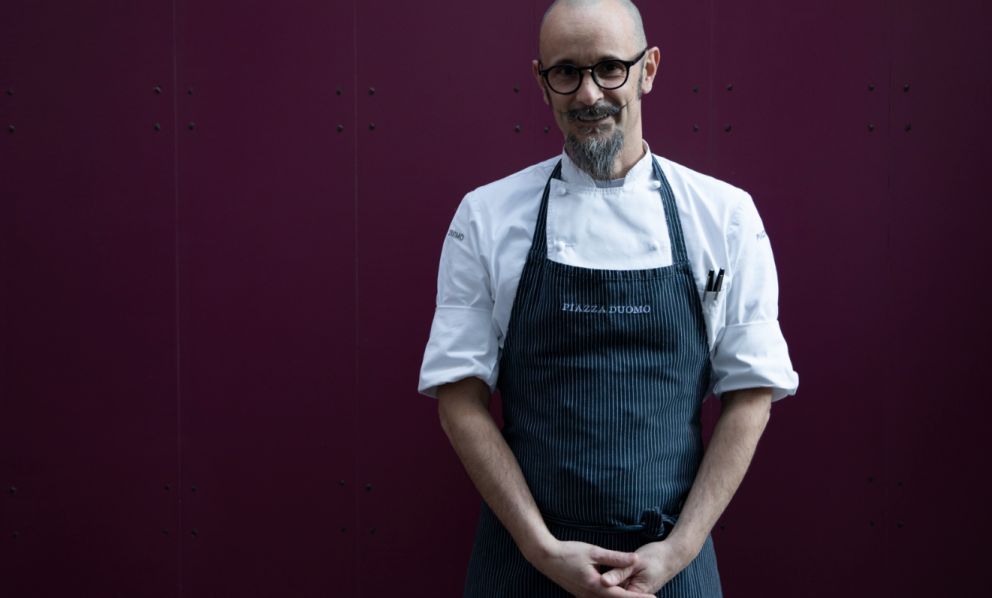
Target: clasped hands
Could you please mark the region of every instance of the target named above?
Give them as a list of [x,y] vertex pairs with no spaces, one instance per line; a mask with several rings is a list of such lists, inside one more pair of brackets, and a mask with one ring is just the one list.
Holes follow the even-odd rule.
[[[655,593],[691,562],[692,558],[676,544],[666,541],[660,541],[647,544],[632,553],[608,550],[588,543],[566,541],[558,541],[531,561],[543,574],[575,596],[582,598],[591,597],[628,598],[653,598]],[[602,567],[611,568],[604,573],[599,573]]]

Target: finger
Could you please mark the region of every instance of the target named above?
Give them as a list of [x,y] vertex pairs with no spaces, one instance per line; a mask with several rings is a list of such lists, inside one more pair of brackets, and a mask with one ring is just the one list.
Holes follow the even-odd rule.
[[655,594],[649,594],[638,592],[633,592],[623,588],[614,586],[616,587],[607,588],[602,595],[611,598],[656,598]]
[[[627,590],[634,593],[637,595],[641,595],[642,592],[648,592],[649,588],[644,584],[638,581],[634,581],[627,585]],[[646,594],[649,596],[654,596],[654,594]]]
[[629,578],[633,574],[634,566],[629,566],[631,567],[615,568],[606,572],[601,576],[602,582],[607,586],[615,586],[620,584]]
[[593,562],[617,568],[623,568],[632,566],[636,564],[638,559],[637,554],[633,553],[621,552],[604,549],[600,547],[593,547],[589,555]]

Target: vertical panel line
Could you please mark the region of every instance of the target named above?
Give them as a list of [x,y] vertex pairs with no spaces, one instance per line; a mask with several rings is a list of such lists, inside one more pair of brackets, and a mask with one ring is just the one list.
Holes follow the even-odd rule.
[[716,15],[715,0],[710,0],[708,4],[709,40],[707,67],[708,80],[707,85],[708,103],[708,113],[706,159],[707,168],[711,171],[716,171],[716,136],[715,132],[719,127],[716,118],[715,100],[716,96],[715,87],[716,25]]
[[[358,1],[354,0],[351,4],[353,24],[352,90],[353,102],[353,170],[354,266],[353,278],[354,292],[354,325],[353,354],[354,360],[352,393],[357,396],[359,387],[360,357],[359,342],[360,334],[359,309],[360,303],[359,280],[359,183],[359,141],[358,88],[359,78]],[[351,486],[353,497],[353,521],[352,548],[354,566],[350,569],[357,596],[362,596],[361,572],[361,555],[358,538],[361,520],[360,516],[359,493],[356,488],[359,483],[358,468],[358,452],[355,448],[354,437],[351,437],[353,478]],[[351,434],[358,429],[360,400],[353,402]]]
[[172,0],[172,56],[173,136],[174,216],[174,267],[175,345],[176,422],[177,478],[175,482],[177,511],[175,540],[176,544],[177,572],[176,589],[178,598],[183,597],[182,529],[183,521],[181,490],[183,482],[182,421],[181,371],[180,264],[179,190],[179,142],[178,93],[177,0]]
[[[887,202],[884,221],[886,242],[884,251],[886,286],[890,294],[895,290],[892,249],[892,212],[891,207],[894,203],[892,177],[895,166],[895,137],[893,133],[893,65],[894,57],[893,46],[898,33],[895,21],[897,17],[891,1],[883,1],[887,36],[885,47],[887,58],[887,83],[885,87],[887,110],[887,121],[883,133],[887,138],[883,146],[886,156],[886,187],[884,201]],[[879,523],[883,531],[882,544],[885,554],[889,554],[891,545],[890,518],[891,493],[889,482],[892,469],[891,465],[890,422],[888,417],[883,419],[882,444],[886,449],[883,454],[883,469],[881,477],[883,484],[883,504]],[[895,373],[891,354],[883,362],[885,379],[892,380]],[[894,324],[893,310],[883,310],[884,325],[886,333],[891,330]],[[892,578],[891,559],[885,559],[883,575]]]

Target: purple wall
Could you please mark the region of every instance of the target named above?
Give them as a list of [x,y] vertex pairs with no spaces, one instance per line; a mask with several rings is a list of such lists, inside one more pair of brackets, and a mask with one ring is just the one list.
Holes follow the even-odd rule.
[[[14,0],[0,17],[0,596],[322,596],[458,596],[479,499],[437,424],[434,402],[414,392],[432,312],[438,251],[451,215],[465,191],[560,151],[560,136],[529,75],[543,2],[256,2],[66,2]],[[799,396],[778,404],[747,479],[713,534],[728,596],[975,596],[992,496],[984,475],[987,405],[980,377],[990,325],[984,243],[991,209],[982,176],[990,160],[992,11],[977,0],[942,3],[847,0],[830,3],[695,1],[641,2],[650,40],[662,47],[661,80],[645,99],[646,137],[655,151],[751,191],[773,239],[781,280],[781,319],[802,383]]]

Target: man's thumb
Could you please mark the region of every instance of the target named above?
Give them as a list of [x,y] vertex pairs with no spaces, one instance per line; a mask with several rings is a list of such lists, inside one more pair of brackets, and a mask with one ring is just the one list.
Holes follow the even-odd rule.
[[621,568],[633,566],[637,561],[638,557],[636,553],[631,553],[615,551],[600,548],[596,548],[590,555],[595,563],[617,568]]
[[604,585],[612,587],[621,583],[627,579],[633,572],[633,567],[619,568],[614,568],[602,575],[602,581]]

